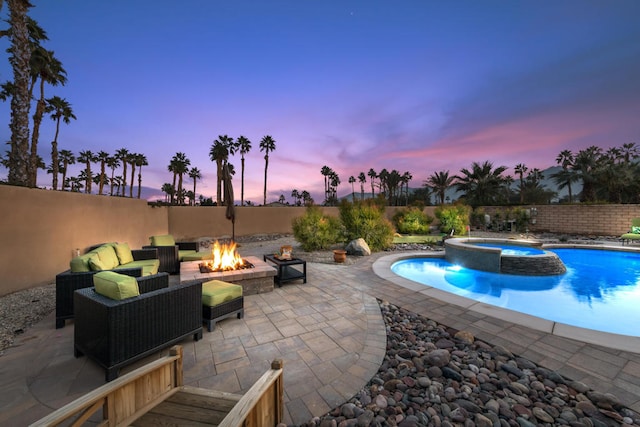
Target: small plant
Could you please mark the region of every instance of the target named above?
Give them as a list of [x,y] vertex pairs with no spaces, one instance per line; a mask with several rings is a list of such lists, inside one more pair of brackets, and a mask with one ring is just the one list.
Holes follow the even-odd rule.
[[385,216],[385,206],[377,201],[368,200],[352,202],[344,201],[340,204],[340,218],[344,227],[347,242],[359,238],[363,238],[369,246],[372,251],[378,251],[383,250],[393,245],[394,228],[392,224]]
[[459,235],[465,234],[468,227],[471,210],[471,206],[460,204],[453,204],[455,205],[438,206],[434,212],[440,223],[440,230],[444,233],[449,234],[453,233]]
[[392,219],[398,233],[405,234],[413,234],[424,235],[430,233],[430,225],[434,219],[423,212],[423,210],[417,207],[411,207],[399,211],[395,213]]
[[321,210],[317,206],[311,205],[306,210],[304,215],[293,219],[292,223],[293,233],[296,239],[305,251],[310,251],[326,249],[342,240],[343,230],[339,219],[335,217],[323,214]]

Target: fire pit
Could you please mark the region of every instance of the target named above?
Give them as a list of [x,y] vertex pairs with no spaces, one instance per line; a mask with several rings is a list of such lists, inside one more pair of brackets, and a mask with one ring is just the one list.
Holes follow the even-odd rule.
[[196,281],[204,282],[211,280],[220,280],[243,286],[243,294],[248,295],[273,291],[275,278],[277,270],[255,256],[250,256],[243,258],[237,253],[237,245],[233,242],[220,244],[217,240],[212,247],[212,260],[204,261],[181,262],[180,275],[180,283]]

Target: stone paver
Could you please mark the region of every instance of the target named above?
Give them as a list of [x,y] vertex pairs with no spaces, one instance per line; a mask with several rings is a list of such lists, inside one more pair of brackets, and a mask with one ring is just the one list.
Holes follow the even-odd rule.
[[[357,393],[377,371],[386,350],[385,328],[376,299],[385,300],[452,327],[472,331],[478,338],[501,345],[542,365],[583,381],[602,392],[612,392],[632,409],[640,410],[640,354],[615,350],[537,331],[432,298],[415,289],[408,289],[374,273],[373,264],[388,254],[376,254],[349,265],[308,263],[308,283],[292,282],[269,293],[245,296],[245,318],[223,320],[211,334],[205,331],[202,341],[183,340],[185,383],[230,392],[245,392],[268,367],[273,358],[284,359],[285,405],[285,423],[302,423],[339,405]],[[53,313],[20,337],[0,358],[0,425],[25,425],[104,383],[104,372],[89,360],[73,357],[73,321],[63,329],[55,330]],[[128,371],[164,354],[160,352],[123,370]]]

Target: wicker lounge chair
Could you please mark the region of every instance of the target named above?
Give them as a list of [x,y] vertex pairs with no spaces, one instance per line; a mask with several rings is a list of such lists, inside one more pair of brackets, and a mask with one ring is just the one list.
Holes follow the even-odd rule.
[[[94,288],[81,289],[75,292],[74,301],[76,312],[74,334],[74,353],[77,358],[84,355],[95,361],[106,370],[106,382],[117,378],[120,368],[191,336],[197,341],[202,337],[202,320],[201,311],[202,287],[200,283],[193,283],[145,292],[141,289],[141,295],[123,300],[113,300],[95,292]],[[163,276],[168,280],[168,273],[158,273]]]
[[160,262],[159,271],[166,272],[170,274],[178,274],[180,271],[180,264],[182,255],[196,253],[199,249],[199,242],[174,242],[172,235],[164,235],[162,236],[154,236],[150,237],[151,245],[147,246],[143,246],[143,249],[150,248],[157,249]]
[[631,230],[627,233],[624,234],[620,237],[623,245],[630,244],[635,241],[640,241],[640,218],[633,218],[632,223]]
[[[64,272],[56,275],[56,329],[64,327],[66,319],[72,319],[74,316],[74,308],[73,295],[76,290],[93,286],[93,276],[99,271],[74,272],[68,270]],[[158,259],[158,253],[156,249],[140,249],[131,251],[134,259],[135,260]],[[135,277],[141,277],[143,273],[142,268],[138,267],[136,268],[123,268],[117,269],[118,273],[124,274]],[[141,287],[148,283],[153,286],[152,282],[145,282]]]

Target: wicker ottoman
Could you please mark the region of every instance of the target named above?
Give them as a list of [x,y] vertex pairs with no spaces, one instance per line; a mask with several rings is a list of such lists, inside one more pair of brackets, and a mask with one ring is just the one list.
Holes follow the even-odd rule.
[[207,328],[210,333],[215,327],[215,323],[223,319],[236,315],[240,319],[244,316],[242,286],[218,280],[213,280],[202,283],[202,305],[203,321],[207,324]]

